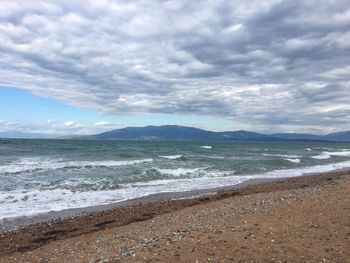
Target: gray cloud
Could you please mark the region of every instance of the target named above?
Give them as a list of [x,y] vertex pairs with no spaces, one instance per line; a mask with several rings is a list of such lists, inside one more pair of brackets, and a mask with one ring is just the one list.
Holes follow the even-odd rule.
[[94,109],[102,113],[115,114],[129,114],[156,113],[204,115],[225,117],[265,130],[287,129],[320,130],[333,126],[337,129],[348,129],[350,104],[350,2],[345,0],[329,1],[199,1],[100,1],[2,1],[0,19],[0,85],[13,86],[29,90],[36,95],[54,98],[76,106]]

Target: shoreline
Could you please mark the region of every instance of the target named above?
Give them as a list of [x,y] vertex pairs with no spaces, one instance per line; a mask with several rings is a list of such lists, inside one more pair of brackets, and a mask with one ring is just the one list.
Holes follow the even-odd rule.
[[260,184],[271,183],[299,177],[318,175],[329,174],[341,172],[350,172],[350,167],[348,168],[343,168],[328,172],[312,173],[307,173],[297,176],[269,178],[253,178],[234,185],[186,191],[172,192],[162,192],[112,203],[78,208],[73,208],[56,211],[51,211],[28,216],[21,216],[10,218],[0,219],[0,233],[10,232],[13,231],[20,230],[27,227],[43,224],[50,224],[59,221],[66,220],[88,216],[92,214],[128,207],[136,205],[141,205],[156,202],[179,200],[197,199],[206,198],[210,196],[214,196],[223,191],[229,191],[238,190],[246,187],[258,185]]
[[[181,200],[200,199],[215,195],[222,191],[238,190],[248,186],[252,186],[264,183],[270,183],[294,177],[289,177],[285,178],[281,177],[282,178],[259,178],[249,179],[239,184],[222,187],[175,192],[163,192],[117,202],[112,203],[78,208],[74,208],[57,211],[52,211],[29,216],[23,216],[1,219],[0,222],[0,232],[9,232],[19,230],[31,226],[41,224],[48,224],[57,221],[82,217],[97,213],[138,205],[142,205],[157,202],[165,202],[177,200]],[[312,174],[306,174],[301,176],[308,176]]]
[[348,170],[342,170],[328,173],[304,175],[299,177],[259,180],[246,181],[238,185],[213,190],[203,196],[193,196],[193,192],[188,193],[184,196],[171,199],[165,199],[158,195],[137,201],[133,200],[133,203],[126,205],[118,205],[118,207],[105,207],[100,211],[90,211],[90,213],[72,217],[66,217],[62,219],[57,218],[51,221],[28,225],[19,229],[1,232],[0,255],[6,255],[17,252],[23,253],[43,246],[57,240],[62,240],[74,237],[79,237],[107,229],[126,226],[133,223],[150,219],[170,213],[176,213],[186,208],[198,205],[205,205],[215,201],[244,196],[248,196],[263,193],[273,193],[279,191],[286,191],[311,187],[317,187],[327,185],[350,175]]

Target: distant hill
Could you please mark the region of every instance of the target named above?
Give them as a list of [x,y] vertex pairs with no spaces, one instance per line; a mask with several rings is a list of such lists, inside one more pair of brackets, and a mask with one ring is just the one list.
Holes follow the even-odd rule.
[[81,137],[81,139],[121,140],[222,140],[220,141],[229,140],[245,140],[268,141],[274,140],[281,141],[292,141],[296,140],[309,141],[319,141],[350,142],[350,131],[334,133],[326,135],[303,134],[293,133],[285,133],[265,134],[241,130],[237,131],[217,132],[209,131],[197,128],[174,125],[166,125],[162,126],[131,127],[129,127],[110,131],[94,135]]
[[196,128],[173,125],[165,125],[163,126],[157,126],[135,127],[131,127],[120,129],[110,131],[90,136],[87,136],[87,138],[100,139],[114,139],[125,140],[129,139],[142,140],[217,140],[224,139],[223,136],[218,133],[210,131],[206,131],[201,129]]
[[342,132],[332,133],[324,136],[327,140],[334,141],[350,141],[350,131],[346,131]]
[[[163,126],[129,127],[87,136],[70,135],[55,137],[58,139],[70,139],[115,140],[179,140],[216,141],[243,140],[266,141],[319,141],[342,142],[350,142],[350,131],[338,132],[325,135],[306,134],[298,133],[285,133],[265,134],[242,130],[236,131],[217,132],[209,131],[197,128],[174,125],[165,125]],[[30,133],[15,131],[9,132],[0,132],[0,138],[52,138],[55,136],[38,133]]]

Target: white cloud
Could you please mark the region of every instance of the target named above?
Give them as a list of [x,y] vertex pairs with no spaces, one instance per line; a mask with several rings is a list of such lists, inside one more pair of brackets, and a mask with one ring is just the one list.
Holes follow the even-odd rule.
[[99,127],[109,127],[118,126],[119,124],[115,122],[101,121],[97,122],[96,122],[92,125]]
[[104,122],[102,121],[93,123],[79,124],[74,121],[70,121],[62,122],[54,120],[55,121],[32,122],[24,120],[22,121],[10,121],[0,120],[0,132],[16,131],[47,134],[53,137],[63,135],[86,135],[95,134],[109,130],[117,128],[120,124],[116,122]]
[[[350,121],[347,109],[350,104],[350,78],[347,74],[350,55],[348,41],[350,33],[350,2],[341,0],[331,1],[273,1],[198,1],[194,2],[146,1],[34,1],[13,0],[1,2],[0,27],[0,85],[17,87],[29,90],[36,95],[57,99],[76,106],[94,109],[101,113],[116,114],[135,114],[154,113],[220,116],[256,127],[265,126],[273,130],[291,127],[298,129],[334,126],[344,128]],[[346,106],[331,112],[319,111],[322,106],[345,105]],[[310,86],[317,85],[323,87],[316,92]]]
[[55,119],[48,119],[47,122],[48,124],[52,124],[57,122],[57,120]]
[[66,121],[65,123],[64,121],[64,126],[67,127],[72,127],[76,126],[77,123],[74,121]]

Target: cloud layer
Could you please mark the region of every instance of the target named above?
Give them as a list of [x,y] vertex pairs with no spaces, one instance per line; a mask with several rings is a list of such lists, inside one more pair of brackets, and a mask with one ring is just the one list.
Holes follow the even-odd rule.
[[120,124],[115,122],[100,121],[93,123],[79,123],[75,121],[66,121],[64,122],[52,119],[40,122],[34,122],[6,121],[0,119],[0,126],[1,128],[0,132],[10,132],[19,131],[29,133],[36,133],[45,134],[49,136],[72,135],[86,135],[95,134],[114,129],[120,128]]
[[15,1],[0,1],[0,85],[19,87],[38,95],[57,99],[79,107],[91,108],[105,114],[132,114],[153,113],[202,115],[223,117],[262,128],[271,127],[303,129],[325,129],[331,127],[338,130],[350,128],[350,3],[346,0],[324,1],[299,0],[293,1],[149,1]]

